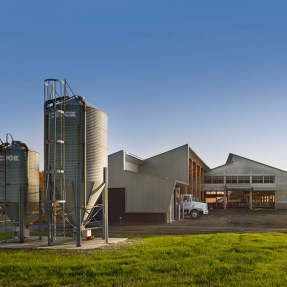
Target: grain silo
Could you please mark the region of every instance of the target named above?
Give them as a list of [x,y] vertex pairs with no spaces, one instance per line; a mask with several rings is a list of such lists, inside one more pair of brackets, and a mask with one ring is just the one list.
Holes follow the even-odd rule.
[[[106,186],[104,175],[104,169],[107,168],[107,153],[108,117],[104,112],[98,109],[87,102],[84,97],[73,95],[75,94],[68,95],[67,89],[68,85],[65,81],[53,79],[48,79],[44,81],[45,93],[45,120],[45,156],[45,178],[46,200],[48,208],[49,218],[51,228],[51,240],[53,240],[53,235],[57,221],[55,214],[61,217],[61,210],[63,211],[62,218],[72,225],[78,236],[81,230],[82,234],[89,235],[87,226],[93,219],[96,212],[100,209],[104,210],[104,202],[100,201]],[[105,216],[103,216],[103,223],[107,222]],[[81,244],[77,241],[77,245]]]
[[[8,216],[13,223],[14,239],[19,239],[21,243],[24,241],[24,230],[25,222],[33,211],[39,202],[39,153],[29,148],[24,142],[18,141],[14,141],[12,135],[7,134],[5,143],[1,141],[0,148],[0,203],[1,211]],[[11,143],[8,142],[8,136],[10,135],[11,139]]]

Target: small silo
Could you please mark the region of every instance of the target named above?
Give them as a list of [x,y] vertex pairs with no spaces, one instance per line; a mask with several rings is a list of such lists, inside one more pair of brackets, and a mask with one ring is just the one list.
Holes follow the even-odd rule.
[[[0,149],[0,204],[2,209],[13,223],[21,242],[23,239],[23,229],[26,221],[39,202],[39,153],[28,148],[24,142],[12,140],[9,144],[7,139],[5,143],[1,142]],[[19,234],[19,229],[22,234]]]
[[[105,187],[104,178],[104,170],[107,166],[108,152],[108,117],[105,113],[87,102],[84,97],[72,95],[68,96],[57,91],[56,84],[64,86],[63,91],[66,91],[66,82],[52,79],[49,79],[44,81],[45,87],[45,176],[47,201],[61,204],[65,212],[67,219],[72,226],[76,227],[78,217],[80,221],[81,230],[85,229],[85,225],[89,222],[94,213],[95,207]],[[76,212],[77,204],[81,208],[80,215]]]

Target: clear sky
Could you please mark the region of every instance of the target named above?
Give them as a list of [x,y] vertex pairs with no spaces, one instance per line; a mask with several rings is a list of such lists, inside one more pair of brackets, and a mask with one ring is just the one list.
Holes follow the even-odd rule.
[[41,161],[40,168],[43,169],[43,81],[47,78],[66,78],[75,93],[84,96],[87,101],[107,113],[109,117],[109,154],[123,149],[142,158],[146,158],[188,143],[203,161],[211,168],[224,164],[230,152],[282,169],[287,171],[287,0],[239,0],[241,1],[224,0],[113,0],[109,1],[85,0],[13,0],[0,2],[0,82],[1,114],[0,137],[4,141],[7,133],[11,133],[15,140],[25,141],[29,147],[40,152]]

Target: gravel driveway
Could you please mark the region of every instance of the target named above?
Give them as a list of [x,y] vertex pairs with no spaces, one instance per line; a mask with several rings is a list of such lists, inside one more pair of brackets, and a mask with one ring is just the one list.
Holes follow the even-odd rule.
[[209,210],[209,214],[201,216],[199,219],[190,219],[188,215],[184,220],[176,221],[170,224],[171,223],[152,225],[146,225],[142,224],[134,225],[125,224],[111,225],[109,227],[109,233],[111,237],[118,235],[140,235],[181,234],[192,234],[215,233],[222,233],[231,232],[235,233],[252,232],[287,232],[287,210],[252,210],[241,208],[229,209],[224,210],[220,209],[213,209]]

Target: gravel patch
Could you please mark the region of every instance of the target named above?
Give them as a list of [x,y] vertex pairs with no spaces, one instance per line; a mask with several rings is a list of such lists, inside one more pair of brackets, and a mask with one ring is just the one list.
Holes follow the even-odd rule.
[[171,223],[159,224],[139,224],[135,225],[122,223],[117,225],[109,225],[109,237],[126,235],[127,236],[152,235],[196,234],[229,233],[262,232],[287,232],[287,210],[267,210],[261,209],[255,210],[251,210],[243,208],[235,208],[233,209],[228,209],[224,210],[220,209],[213,209],[209,210],[209,214],[201,216],[199,219],[190,219],[188,215],[184,220],[176,221]]

